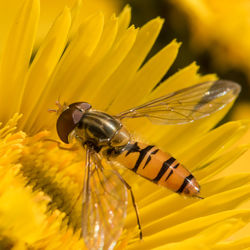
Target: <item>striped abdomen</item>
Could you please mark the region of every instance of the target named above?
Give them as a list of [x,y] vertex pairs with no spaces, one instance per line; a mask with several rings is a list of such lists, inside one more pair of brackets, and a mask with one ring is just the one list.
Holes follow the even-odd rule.
[[174,158],[169,154],[162,151],[158,148],[154,146],[141,143],[137,142],[134,142],[127,145],[121,153],[115,156],[115,160],[126,167],[145,178],[153,182],[168,188],[173,191],[178,193],[182,193],[191,196],[195,196],[199,194],[199,185],[191,173],[182,165]]

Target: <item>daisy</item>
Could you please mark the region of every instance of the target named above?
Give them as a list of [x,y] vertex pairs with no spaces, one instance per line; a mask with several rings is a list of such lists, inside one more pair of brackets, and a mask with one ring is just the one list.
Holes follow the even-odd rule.
[[[81,236],[81,202],[76,202],[81,191],[84,174],[84,152],[82,148],[75,150],[65,150],[49,139],[56,138],[55,127],[57,115],[48,113],[57,100],[70,104],[79,101],[87,101],[95,108],[111,114],[115,114],[152,99],[195,84],[216,79],[215,75],[201,75],[197,73],[199,67],[194,63],[179,71],[161,83],[159,87],[155,88],[175,60],[180,44],[174,40],[144,64],[144,60],[157,38],[164,20],[156,17],[139,29],[130,24],[130,8],[126,6],[119,16],[105,17],[100,11],[85,17],[79,25],[75,20],[76,9],[81,7],[78,2],[73,10],[66,7],[55,20],[31,61],[39,18],[39,0],[26,0],[10,30],[3,52],[0,68],[0,97],[1,107],[0,118],[3,123],[0,132],[0,172],[1,176],[0,211],[1,231],[0,246],[4,249],[85,249],[85,244]],[[136,219],[133,207],[129,200],[127,215],[122,235],[115,242],[116,249],[184,249],[242,249],[249,246],[250,238],[244,235],[235,239],[229,237],[249,223],[250,209],[237,209],[249,198],[249,174],[245,173],[218,177],[215,176],[226,168],[247,150],[248,146],[236,146],[235,142],[248,130],[249,122],[241,121],[230,122],[213,129],[231,107],[229,106],[203,119],[187,125],[165,126],[154,124],[146,120],[129,121],[125,123],[134,137],[157,146],[173,155],[192,171],[201,184],[204,200],[186,199],[154,184],[128,171],[122,171],[123,176],[133,189],[139,210],[144,238],[139,240]]]

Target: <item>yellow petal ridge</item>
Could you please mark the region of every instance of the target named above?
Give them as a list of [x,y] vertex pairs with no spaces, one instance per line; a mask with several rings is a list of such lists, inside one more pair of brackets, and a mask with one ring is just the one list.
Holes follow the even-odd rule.
[[128,27],[130,23],[131,19],[131,7],[128,5],[126,5],[123,9],[119,16],[118,21],[118,26],[117,39],[118,41]]
[[73,37],[76,33],[78,29],[81,22],[81,12],[82,4],[82,0],[76,0],[74,5],[71,10],[71,14],[72,20],[69,35],[69,40],[72,40]]

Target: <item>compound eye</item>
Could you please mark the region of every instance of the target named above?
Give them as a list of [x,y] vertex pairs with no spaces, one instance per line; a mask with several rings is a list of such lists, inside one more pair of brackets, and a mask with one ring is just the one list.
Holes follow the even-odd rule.
[[78,109],[83,111],[87,111],[88,110],[92,107],[91,106],[89,103],[85,102],[75,102],[77,103],[73,103],[69,105],[69,108]]
[[68,138],[69,135],[78,124],[84,114],[84,112],[80,111],[81,110],[69,108],[62,112],[59,117],[58,117],[56,126],[58,135],[59,137],[63,142],[68,144],[69,143]]

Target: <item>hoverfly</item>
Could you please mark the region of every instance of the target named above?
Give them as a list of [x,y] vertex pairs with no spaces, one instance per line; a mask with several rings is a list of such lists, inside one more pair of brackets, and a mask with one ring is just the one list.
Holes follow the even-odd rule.
[[112,115],[93,109],[89,103],[83,102],[72,103],[63,110],[57,121],[57,134],[64,143],[69,143],[73,137],[86,149],[86,159],[82,207],[82,234],[88,249],[113,249],[121,233],[126,212],[127,196],[127,188],[130,192],[137,217],[137,221],[140,232],[140,237],[142,237],[140,221],[132,189],[114,168],[104,169],[101,159],[105,159],[111,164],[115,161],[150,181],[165,187],[177,193],[192,197],[199,197],[200,187],[194,176],[180,163],[172,156],[153,145],[146,145],[133,139],[122,123],[123,119],[146,117],[153,121],[164,124],[186,124],[207,116],[221,109],[234,100],[240,92],[240,86],[233,82],[221,80],[202,83],[171,93],[116,115]]

